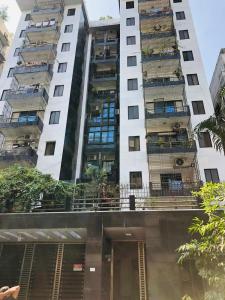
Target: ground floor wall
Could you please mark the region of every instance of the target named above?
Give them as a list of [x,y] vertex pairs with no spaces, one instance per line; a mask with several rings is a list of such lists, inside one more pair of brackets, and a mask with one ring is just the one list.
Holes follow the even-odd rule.
[[[12,241],[0,241],[0,286],[20,284],[21,288],[20,300],[32,299],[53,300],[69,300],[75,299],[93,300],[181,300],[185,294],[189,294],[193,300],[201,300],[202,284],[193,264],[188,263],[182,266],[177,264],[178,255],[176,249],[190,238],[186,231],[194,216],[201,215],[201,211],[197,210],[172,211],[88,213],[28,214],[19,215],[5,214],[0,216],[0,237],[7,230],[8,234],[13,229]],[[16,228],[19,232],[29,230],[33,230],[34,237],[44,229],[48,229],[51,235],[57,229],[62,228],[85,229],[85,234],[80,241],[67,241],[65,235],[62,241],[29,241],[28,236],[26,240],[16,240]]]

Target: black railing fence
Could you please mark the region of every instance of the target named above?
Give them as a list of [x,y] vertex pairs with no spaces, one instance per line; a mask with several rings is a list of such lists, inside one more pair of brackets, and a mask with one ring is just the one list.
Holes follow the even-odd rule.
[[151,183],[147,186],[133,186],[131,190],[130,185],[124,186],[107,186],[101,185],[96,188],[90,185],[90,189],[82,188],[74,192],[74,197],[61,200],[59,199],[42,199],[23,203],[11,200],[0,203],[0,213],[22,213],[45,212],[89,212],[112,211],[137,211],[161,209],[194,209],[199,208],[198,198],[193,195],[193,192],[198,191],[201,186],[201,182],[179,182],[170,184]]

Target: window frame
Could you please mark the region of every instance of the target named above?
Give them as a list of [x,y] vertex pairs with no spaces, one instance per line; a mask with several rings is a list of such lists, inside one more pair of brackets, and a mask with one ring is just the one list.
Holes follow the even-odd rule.
[[[44,156],[54,156],[55,154],[56,145],[56,141],[47,141],[45,145],[45,149]],[[48,147],[50,147],[53,146],[53,148],[48,149]]]
[[67,16],[74,16],[76,12],[76,9],[74,8],[69,8],[67,12]]
[[[70,47],[71,43],[69,42],[65,42],[67,43],[62,43],[61,52],[69,52],[70,51]],[[62,49],[65,47],[67,49]],[[67,48],[68,45],[68,50]]]
[[[134,105],[132,106],[128,106],[128,120],[135,120],[139,119],[139,107],[138,105]],[[136,107],[136,111],[134,110]],[[133,111],[130,110],[134,109],[133,110]],[[132,114],[133,116],[133,117],[131,116]]]
[[[128,148],[129,152],[135,152],[140,151],[140,136],[129,136],[128,139]],[[132,141],[134,145],[134,146],[131,145]]]
[[[126,1],[126,9],[134,9],[134,1]],[[129,7],[130,6],[132,7]]]
[[57,73],[63,73],[67,72],[67,64],[68,66],[67,62],[62,62],[64,63],[58,63],[58,66]]
[[200,132],[198,135],[199,147],[202,148],[212,148],[212,142],[210,134],[208,131],[203,131],[205,132]]
[[136,78],[130,78],[132,79],[127,79],[127,90],[129,91],[133,91],[138,90],[138,79]]
[[195,115],[202,115],[206,114],[204,105],[204,101],[200,100],[196,100],[198,101],[192,101],[192,107],[194,116]]
[[126,45],[136,45],[136,36],[134,35],[132,36],[127,36],[126,39]]
[[[73,31],[73,24],[69,24],[65,25],[64,33],[72,33]],[[68,28],[71,28],[70,32],[69,30],[68,32]]]
[[[129,181],[130,189],[141,189],[143,188],[143,184],[142,173],[141,171],[131,171],[133,172],[129,172]],[[133,179],[135,181],[140,180],[140,182],[139,183],[135,182],[132,182]],[[135,177],[136,175],[136,179]]]
[[135,17],[128,17],[130,18],[126,18],[126,26],[135,26],[135,20],[136,22]]
[[131,56],[127,56],[127,67],[133,67],[137,66],[137,56],[135,55]]
[[[214,169],[204,169],[205,176],[206,182],[219,183],[220,181],[219,173],[217,168],[212,168]],[[211,173],[216,172],[213,174]],[[210,176],[210,180],[209,178]],[[214,176],[215,175],[217,176]]]
[[49,121],[49,125],[54,125],[59,124],[60,117],[60,113],[62,112],[58,111],[51,111],[50,114]]
[[[55,85],[53,96],[54,97],[62,97],[64,92],[64,85]],[[61,90],[61,93],[58,93],[57,90],[58,88],[60,92]]]

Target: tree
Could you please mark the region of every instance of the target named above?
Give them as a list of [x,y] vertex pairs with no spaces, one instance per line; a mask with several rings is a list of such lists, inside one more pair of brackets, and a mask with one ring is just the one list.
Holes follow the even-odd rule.
[[62,181],[58,181],[53,179],[50,175],[46,175],[33,168],[26,167],[15,165],[6,169],[0,170],[0,211],[5,212],[25,212],[30,211],[38,207],[40,208],[44,206],[50,208],[59,207],[63,207],[67,199],[72,199],[74,195],[79,187],[72,184],[66,183]]
[[[225,300],[225,183],[220,183],[216,184],[212,183],[208,183],[202,187],[201,191],[194,194],[202,199],[202,206],[204,214],[202,218],[195,217],[189,231],[194,237],[190,242],[183,245],[178,249],[180,255],[179,262],[180,263],[190,260],[194,262],[198,271],[198,273],[205,283],[206,287],[204,293],[204,300]],[[185,295],[186,299],[192,299]]]
[[219,96],[219,100],[216,106],[214,115],[211,116],[207,119],[203,121],[195,127],[195,132],[198,134],[202,132],[203,131],[207,130],[211,135],[214,146],[217,151],[223,151],[225,156],[225,87],[220,91]]
[[0,19],[1,17],[3,21],[7,21],[8,19],[8,7],[1,7],[0,10]]

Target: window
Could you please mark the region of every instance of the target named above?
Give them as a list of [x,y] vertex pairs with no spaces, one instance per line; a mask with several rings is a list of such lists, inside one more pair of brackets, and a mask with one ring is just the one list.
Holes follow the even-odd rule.
[[186,19],[185,12],[183,11],[179,12],[176,12],[176,19],[178,20],[182,20]]
[[20,48],[16,48],[14,52],[14,56],[18,56],[20,51]]
[[184,61],[193,61],[194,59],[193,52],[191,51],[183,51],[183,57]]
[[181,0],[173,0],[173,3],[181,3],[183,1]]
[[73,24],[69,24],[71,25],[66,25],[65,28],[64,32],[67,33],[71,33],[73,30]]
[[203,101],[192,101],[192,105],[194,114],[195,115],[205,114],[205,110]]
[[139,119],[139,107],[137,106],[128,106],[128,118],[129,120],[134,119]]
[[138,136],[130,136],[129,139],[129,151],[131,152],[136,151],[140,151],[140,137]]
[[138,80],[136,79],[128,79],[128,91],[137,90],[138,90]]
[[7,77],[13,77],[14,73],[14,68],[10,68],[8,73]]
[[135,24],[135,18],[133,17],[131,18],[127,18],[126,21],[126,26],[134,26]]
[[130,172],[130,188],[133,189],[142,189],[142,172]]
[[133,66],[137,66],[137,57],[135,56],[128,56],[127,59],[127,66],[129,67]]
[[199,143],[199,147],[201,148],[205,148],[212,147],[211,137],[210,136],[209,132],[202,132],[198,134]]
[[115,127],[113,126],[104,126],[102,127],[98,126],[96,127],[90,127],[88,131],[88,144],[110,144],[114,143],[115,139]]
[[132,45],[136,44],[136,37],[134,36],[128,36],[127,39],[127,45]]
[[62,45],[61,52],[66,52],[70,51],[70,43],[63,43]]
[[30,14],[26,14],[25,19],[25,21],[30,21],[31,19],[31,15]]
[[197,74],[188,74],[187,77],[188,85],[191,86],[195,85],[199,85],[199,82]]
[[56,87],[55,85],[54,96],[54,97],[58,97],[63,96],[64,86],[62,85],[57,85]]
[[54,155],[56,142],[55,141],[53,142],[46,142],[45,155],[46,156],[52,156]]
[[67,68],[67,63],[59,63],[58,68],[58,73],[62,73],[66,72]]
[[1,97],[1,101],[5,101],[7,93],[9,90],[3,90]]
[[68,9],[67,16],[74,16],[75,14],[76,9]]
[[218,171],[217,169],[206,169],[204,170],[205,174],[205,177],[207,182],[219,183],[220,181]]
[[130,1],[126,2],[126,9],[130,9],[134,8],[134,1]]
[[180,40],[189,39],[190,37],[189,38],[189,34],[188,30],[180,30],[179,33]]
[[49,124],[59,124],[60,112],[61,111],[52,111],[50,115]]

